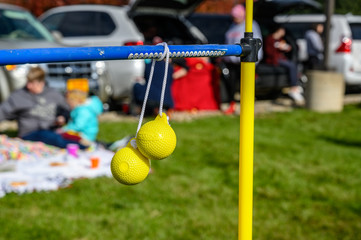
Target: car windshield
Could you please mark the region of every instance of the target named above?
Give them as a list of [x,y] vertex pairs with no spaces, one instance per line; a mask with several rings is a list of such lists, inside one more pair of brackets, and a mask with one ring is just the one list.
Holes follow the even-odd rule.
[[0,10],[0,39],[5,40],[42,40],[53,41],[52,35],[48,32],[44,26],[39,22],[29,13],[24,11],[10,10]]

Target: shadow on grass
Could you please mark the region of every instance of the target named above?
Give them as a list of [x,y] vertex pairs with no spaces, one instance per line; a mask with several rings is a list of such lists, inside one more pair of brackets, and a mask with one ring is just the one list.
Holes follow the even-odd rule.
[[356,104],[354,106],[356,107],[354,108],[361,109],[361,103]]
[[351,147],[361,147],[361,140],[356,140],[344,139],[340,139],[332,137],[326,136],[321,136],[320,138],[326,141],[339,145]]

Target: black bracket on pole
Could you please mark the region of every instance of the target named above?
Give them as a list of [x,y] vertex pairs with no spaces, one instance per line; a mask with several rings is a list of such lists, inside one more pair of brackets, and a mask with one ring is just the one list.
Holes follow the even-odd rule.
[[241,55],[241,62],[257,62],[258,60],[258,52],[262,46],[262,41],[259,39],[257,39],[253,38],[253,32],[245,32],[244,34],[244,38],[241,39],[242,54]]

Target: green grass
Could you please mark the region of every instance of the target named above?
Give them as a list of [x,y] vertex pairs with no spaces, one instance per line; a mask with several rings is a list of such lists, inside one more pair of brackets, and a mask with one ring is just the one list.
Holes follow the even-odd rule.
[[[10,194],[0,199],[0,239],[77,239],[81,240],[102,239],[137,240],[212,240],[237,239],[238,223],[238,181],[239,117],[220,116],[188,122],[171,122],[178,140],[176,149],[172,156],[164,160],[152,162],[153,173],[143,182],[134,186],[119,185],[113,178],[84,179],[75,181],[71,187],[54,192],[44,192],[21,195]],[[360,126],[361,110],[360,106],[347,106],[342,113],[328,114],[315,113],[304,110],[297,110],[287,113],[276,113],[255,117],[254,199],[253,239],[262,240],[305,240],[361,239],[361,130]],[[117,123],[102,123],[99,138],[104,141],[113,141],[126,135],[135,133],[137,122],[121,122]]]

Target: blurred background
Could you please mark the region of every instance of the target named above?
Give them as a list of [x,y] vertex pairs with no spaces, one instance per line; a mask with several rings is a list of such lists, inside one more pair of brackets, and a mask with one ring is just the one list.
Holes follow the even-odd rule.
[[[37,16],[41,15],[44,12],[54,7],[66,5],[77,4],[106,4],[120,6],[129,4],[129,0],[57,0],[53,1],[39,0],[2,0],[0,2],[5,3],[21,6],[28,9]],[[211,13],[229,13],[234,4],[239,3],[244,3],[244,0],[204,0],[202,4],[197,8],[196,12]],[[347,13],[352,10],[352,14],[357,14],[361,13],[361,6],[357,1],[347,0],[342,1],[335,1],[335,13]],[[326,1],[318,0],[316,1],[324,5]]]

